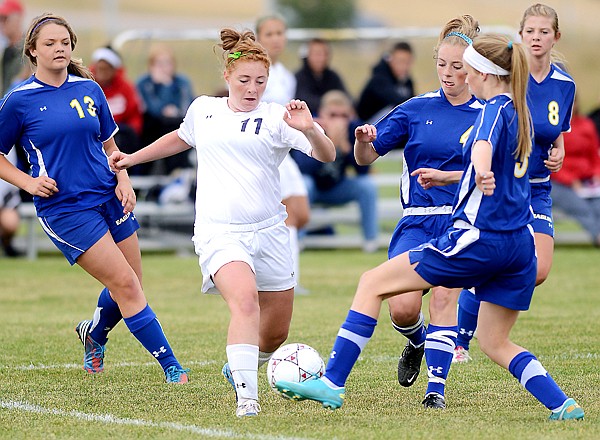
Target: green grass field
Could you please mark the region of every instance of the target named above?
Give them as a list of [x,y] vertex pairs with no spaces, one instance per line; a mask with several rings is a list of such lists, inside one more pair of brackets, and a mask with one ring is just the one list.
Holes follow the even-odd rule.
[[[200,273],[195,258],[180,258],[170,255],[144,255],[145,285],[150,304],[157,313],[175,351],[184,366],[191,368],[191,382],[185,386],[166,385],[160,368],[121,323],[112,333],[107,347],[106,370],[99,376],[90,376],[81,369],[82,348],[73,330],[79,319],[90,319],[100,286],[77,267],[71,269],[62,257],[47,257],[34,261],[0,259],[0,439],[66,438],[128,438],[373,439],[455,439],[459,438],[494,439],[600,439],[599,364],[600,296],[598,290],[600,251],[590,248],[558,248],[550,279],[537,290],[531,310],[522,314],[513,332],[513,340],[531,349],[569,395],[577,399],[587,412],[585,422],[547,422],[548,412],[505,371],[485,359],[474,340],[471,363],[453,367],[447,386],[447,410],[439,412],[424,411],[420,404],[427,381],[424,371],[413,388],[403,389],[396,383],[395,368],[404,340],[391,329],[384,309],[380,325],[348,380],[346,404],[334,413],[313,402],[297,403],[280,398],[268,388],[264,366],[259,373],[259,392],[263,412],[257,418],[238,420],[234,415],[234,395],[219,372],[225,359],[225,338],[229,315],[221,297],[200,295]],[[306,342],[327,357],[336,333],[347,312],[360,274],[385,259],[385,252],[369,255],[356,251],[315,251],[302,253],[302,283],[311,290],[311,295],[297,297],[289,342]]]

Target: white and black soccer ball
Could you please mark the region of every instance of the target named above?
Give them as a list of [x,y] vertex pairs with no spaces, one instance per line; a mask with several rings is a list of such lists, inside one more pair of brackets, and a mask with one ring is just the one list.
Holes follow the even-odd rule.
[[303,382],[309,380],[320,378],[325,372],[325,365],[323,360],[317,350],[306,344],[300,343],[292,343],[280,347],[274,353],[268,363],[267,368],[267,376],[269,385],[276,393],[281,394],[275,387],[275,383],[282,380],[293,382]]

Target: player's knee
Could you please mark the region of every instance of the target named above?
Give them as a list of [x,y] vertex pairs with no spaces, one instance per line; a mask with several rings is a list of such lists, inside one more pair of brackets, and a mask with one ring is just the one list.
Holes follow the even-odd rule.
[[390,317],[394,324],[401,327],[405,327],[410,326],[416,323],[419,319],[420,309],[420,305],[404,304],[401,307],[399,306],[390,307]]
[[133,270],[125,271],[121,274],[115,276],[109,286],[108,284],[109,289],[114,296],[117,302],[134,300],[144,295],[138,278],[136,274]]

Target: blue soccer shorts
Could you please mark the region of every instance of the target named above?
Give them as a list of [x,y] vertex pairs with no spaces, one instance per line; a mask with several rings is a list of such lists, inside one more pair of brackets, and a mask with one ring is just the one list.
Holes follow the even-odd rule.
[[432,285],[439,285],[451,288],[474,288],[477,300],[493,303],[514,310],[528,310],[535,285],[537,266],[533,233],[529,226],[510,232],[491,232],[474,229],[459,229],[452,227],[443,235],[408,252],[411,264],[417,263],[415,270],[420,276]]
[[531,205],[534,216],[533,229],[535,233],[540,233],[554,237],[554,230],[552,212],[551,186],[551,182],[545,182],[541,183],[531,184]]
[[109,231],[116,244],[129,237],[140,227],[133,213],[124,214],[121,202],[115,196],[105,202],[95,207],[80,211],[54,215],[46,217],[38,217],[43,229],[56,246],[63,254],[71,265],[75,264],[79,256],[85,252]]

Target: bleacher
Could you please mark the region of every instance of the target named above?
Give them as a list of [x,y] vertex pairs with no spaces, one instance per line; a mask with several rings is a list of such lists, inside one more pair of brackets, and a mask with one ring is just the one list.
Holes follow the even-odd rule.
[[[167,176],[155,175],[153,176],[132,176],[131,181],[139,197],[134,212],[141,226],[138,232],[142,252],[147,251],[170,251],[182,254],[190,254],[194,252],[191,236],[193,232],[194,214],[193,203],[171,204],[163,205],[148,199],[149,191],[158,185],[164,185],[173,179]],[[340,226],[341,232],[331,235],[317,235],[307,234],[302,239],[301,246],[305,249],[324,249],[361,248],[363,241],[360,229],[360,211],[357,203],[353,202],[344,205],[332,207],[314,206],[311,211],[311,218],[306,230],[316,230],[325,226]],[[402,215],[402,207],[398,197],[401,163],[401,154],[392,153],[379,159],[376,163],[383,163],[383,167],[374,166],[372,177],[379,189],[378,214],[381,230],[378,240],[380,248],[384,249],[388,246],[391,233],[395,224]],[[17,237],[15,244],[19,249],[24,249],[29,260],[37,258],[39,252],[58,252],[41,228],[32,203],[22,203],[19,208],[24,226],[24,233]],[[589,239],[583,230],[560,231],[555,238],[556,244],[588,244]],[[556,223],[565,219],[565,213],[555,212]]]

